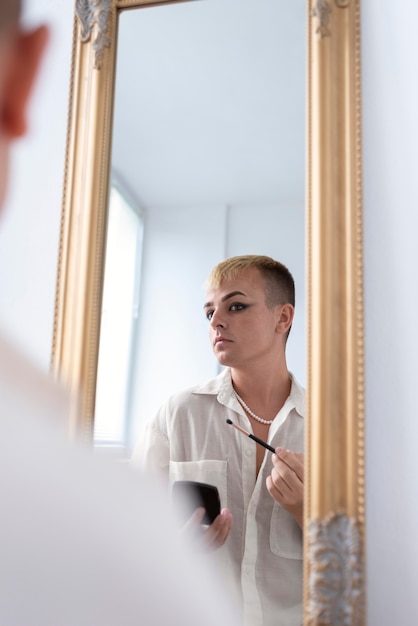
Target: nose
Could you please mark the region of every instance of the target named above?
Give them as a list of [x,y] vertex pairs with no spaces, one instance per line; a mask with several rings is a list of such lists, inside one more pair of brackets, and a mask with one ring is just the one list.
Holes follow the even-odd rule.
[[219,311],[214,311],[211,318],[210,323],[211,327],[214,329],[220,328],[224,328],[225,326],[225,322]]

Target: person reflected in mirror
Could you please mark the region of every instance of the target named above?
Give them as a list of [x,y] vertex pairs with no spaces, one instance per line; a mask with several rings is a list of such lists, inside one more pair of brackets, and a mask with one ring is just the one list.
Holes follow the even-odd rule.
[[[173,395],[146,425],[140,434],[132,456],[133,465],[161,475],[169,485],[178,480],[192,480],[212,484],[218,488],[223,509],[220,514],[199,538],[211,549],[242,610],[244,624],[248,626],[299,626],[302,621],[303,528],[303,460],[305,393],[287,366],[286,347],[295,312],[295,287],[292,275],[283,264],[269,257],[245,254],[222,261],[213,269],[207,280],[204,313],[208,321],[210,345],[223,371],[215,378]],[[202,519],[205,510],[198,508],[187,525],[194,528]],[[247,437],[246,433],[267,442],[271,450]]]
[[[32,364],[4,333],[0,336],[0,494],[2,506],[0,542],[0,624],[10,626],[133,626],[153,624],[176,626],[213,626],[214,622],[236,625],[238,621],[229,599],[212,575],[201,571],[188,545],[181,541],[172,521],[173,532],[169,531],[172,510],[165,493],[147,477],[135,476],[129,469],[101,463],[84,447],[68,444],[65,429],[69,405],[67,393],[44,372]],[[8,178],[9,155],[15,140],[25,134],[28,102],[48,37],[48,30],[44,25],[28,31],[22,27],[20,17],[21,8],[19,0],[0,0],[0,208],[4,200]]]

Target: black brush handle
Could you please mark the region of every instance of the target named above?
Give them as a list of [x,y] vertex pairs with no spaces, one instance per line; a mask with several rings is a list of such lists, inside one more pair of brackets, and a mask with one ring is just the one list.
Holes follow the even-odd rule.
[[272,452],[275,453],[275,448],[274,448],[270,445],[262,440],[256,436],[252,434],[247,435],[256,442]]

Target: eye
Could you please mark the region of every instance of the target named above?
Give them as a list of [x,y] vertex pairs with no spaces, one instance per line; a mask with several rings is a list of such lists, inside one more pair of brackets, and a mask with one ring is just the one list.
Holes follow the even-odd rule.
[[206,313],[206,317],[209,322],[212,319],[213,315],[213,310],[208,310]]
[[243,310],[247,308],[247,305],[242,303],[232,303],[229,309],[231,311],[239,311]]

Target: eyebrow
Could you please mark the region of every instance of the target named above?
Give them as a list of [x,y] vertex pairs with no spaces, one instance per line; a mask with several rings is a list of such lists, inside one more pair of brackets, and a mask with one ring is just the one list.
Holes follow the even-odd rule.
[[[234,291],[228,294],[227,294],[221,298],[221,302],[224,302],[229,299],[237,295],[240,295],[246,297],[246,294],[240,291]],[[213,306],[213,303],[211,302],[206,302],[203,306],[204,309],[208,307]]]

